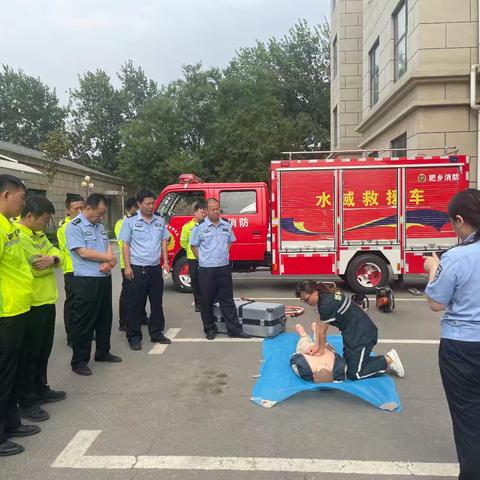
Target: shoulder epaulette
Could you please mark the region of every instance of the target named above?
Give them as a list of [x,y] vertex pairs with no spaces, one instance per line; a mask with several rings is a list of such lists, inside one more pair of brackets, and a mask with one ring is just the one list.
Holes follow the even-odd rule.
[[77,225],[81,222],[81,218],[75,218],[77,219],[72,220],[71,224],[72,222],[72,224]]

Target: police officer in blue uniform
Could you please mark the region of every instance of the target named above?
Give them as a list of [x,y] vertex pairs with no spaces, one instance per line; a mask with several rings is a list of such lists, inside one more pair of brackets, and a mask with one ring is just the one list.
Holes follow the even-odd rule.
[[250,336],[244,333],[239,321],[233,296],[233,289],[232,274],[229,259],[229,253],[231,245],[236,239],[230,223],[220,217],[220,205],[218,200],[212,198],[207,201],[207,217],[204,221],[193,228],[190,238],[190,244],[195,255],[199,261],[198,280],[201,292],[201,316],[207,340],[213,340],[217,333],[213,311],[213,304],[216,297],[219,301],[222,313],[226,323],[228,335],[231,337],[250,338]]
[[139,209],[136,214],[125,219],[120,230],[119,238],[123,243],[122,249],[125,263],[124,276],[126,280],[126,305],[127,337],[131,350],[140,350],[142,338],[141,324],[144,314],[147,296],[150,302],[151,311],[148,326],[151,341],[163,344],[171,344],[170,340],[164,335],[165,321],[163,309],[163,293],[164,283],[161,262],[163,256],[163,269],[168,272],[169,268],[167,246],[167,242],[170,236],[164,220],[158,213],[154,213],[155,203],[155,196],[150,190],[140,190],[136,196]]
[[121,358],[110,353],[110,340],[112,321],[112,293],[111,270],[116,264],[105,228],[101,223],[107,207],[107,200],[103,194],[94,193],[87,198],[84,211],[74,218],[66,227],[66,235],[67,245],[70,250],[74,273],[71,284],[72,290],[72,297],[70,315],[73,354],[71,362],[72,370],[79,375],[91,375],[92,373],[88,365],[90,359],[92,339],[95,331],[96,346],[95,361],[104,362],[122,362]]
[[460,480],[480,479],[480,290],[480,191],[469,189],[455,195],[449,204],[448,212],[453,229],[462,243],[444,253],[440,261],[437,255],[425,259],[425,270],[429,277],[429,282],[425,291],[430,308],[436,312],[444,311],[441,322],[441,338],[439,350],[439,364],[441,376],[452,419],[454,435],[460,467]]

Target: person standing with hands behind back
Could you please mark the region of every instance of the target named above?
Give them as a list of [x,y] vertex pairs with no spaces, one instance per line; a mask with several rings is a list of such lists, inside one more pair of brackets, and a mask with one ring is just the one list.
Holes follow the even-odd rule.
[[449,201],[448,212],[452,227],[462,243],[444,253],[440,260],[436,254],[425,259],[424,268],[429,278],[429,282],[425,291],[431,310],[437,312],[444,311],[441,321],[441,338],[439,350],[439,368],[452,420],[456,447],[460,468],[459,480],[476,480],[480,478],[480,295],[480,190],[468,189],[457,194]]
[[[123,242],[122,248],[125,264],[124,276],[126,280],[126,299],[127,339],[132,350],[140,350],[142,339],[141,323],[144,316],[146,300],[149,298],[151,310],[148,326],[151,341],[155,343],[170,344],[170,340],[164,335],[165,321],[163,309],[163,292],[164,282],[162,270],[169,271],[167,243],[170,236],[164,220],[158,213],[154,213],[155,205],[155,196],[150,190],[140,190],[137,194],[137,201],[139,209],[136,214],[124,219],[118,239]],[[163,267],[159,266],[163,256]]]

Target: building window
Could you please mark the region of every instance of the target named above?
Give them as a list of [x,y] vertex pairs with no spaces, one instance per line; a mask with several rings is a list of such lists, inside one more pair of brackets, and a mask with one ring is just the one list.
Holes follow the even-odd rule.
[[256,198],[256,191],[224,191],[220,193],[221,214],[253,214],[257,213]]
[[394,29],[394,53],[395,75],[395,81],[399,79],[404,74],[407,69],[407,33],[408,29],[407,16],[407,0],[402,0],[393,15]]
[[45,191],[47,190],[40,189],[28,188],[26,195],[38,195],[43,196],[45,197],[47,192]]
[[332,118],[332,145],[334,148],[338,146],[338,111],[336,106],[333,111]]
[[369,53],[370,73],[370,106],[372,107],[378,102],[379,98],[379,64],[378,60],[379,46],[379,39],[377,39],[375,43],[371,49]]
[[332,60],[333,58],[332,65],[332,78],[336,78],[337,74],[338,66],[338,51],[337,36],[335,36],[332,46]]
[[391,141],[391,150],[392,148],[391,156],[394,157],[402,157],[406,156],[407,142],[407,135],[408,134],[404,133],[403,134],[399,136]]

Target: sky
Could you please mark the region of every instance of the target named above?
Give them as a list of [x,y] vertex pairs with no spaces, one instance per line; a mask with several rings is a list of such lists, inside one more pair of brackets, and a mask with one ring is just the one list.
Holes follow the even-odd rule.
[[147,76],[162,85],[181,77],[181,65],[201,62],[206,66],[225,67],[237,49],[254,45],[256,40],[265,41],[272,37],[281,38],[300,18],[312,25],[320,23],[329,16],[330,0],[14,0],[0,0],[2,24],[0,31],[0,62],[16,69],[21,68],[26,74],[38,77],[49,86],[55,87],[62,104],[67,102],[69,89],[78,87],[78,75],[90,70],[103,69],[113,78],[121,65],[129,59],[146,71]]

